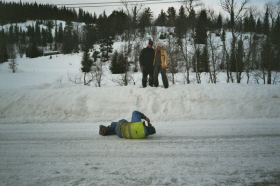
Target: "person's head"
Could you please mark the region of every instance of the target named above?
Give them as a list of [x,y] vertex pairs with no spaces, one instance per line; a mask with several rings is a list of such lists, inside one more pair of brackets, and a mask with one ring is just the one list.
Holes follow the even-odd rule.
[[148,45],[149,48],[152,48],[153,46],[153,41],[149,40]]
[[152,135],[156,133],[156,131],[154,127],[152,126],[147,126],[147,128],[149,135]]
[[157,50],[161,50],[162,48],[162,44],[163,43],[159,42],[157,44]]

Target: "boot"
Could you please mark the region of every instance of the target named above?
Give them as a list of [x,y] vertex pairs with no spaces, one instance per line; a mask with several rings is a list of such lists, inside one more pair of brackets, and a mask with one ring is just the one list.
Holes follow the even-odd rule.
[[99,132],[100,135],[105,136],[109,134],[109,127],[107,127],[102,125],[98,126],[100,127]]

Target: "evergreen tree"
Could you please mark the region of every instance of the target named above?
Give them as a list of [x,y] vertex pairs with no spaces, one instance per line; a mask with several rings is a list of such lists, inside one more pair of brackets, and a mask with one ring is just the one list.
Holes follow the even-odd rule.
[[202,72],[208,72],[210,71],[209,66],[209,59],[208,50],[206,46],[204,46],[203,49],[200,59],[201,59],[201,68]]
[[39,21],[36,21],[34,33],[34,43],[35,41],[38,46],[42,46],[41,30],[39,23]]
[[188,29],[187,24],[187,17],[185,13],[185,10],[183,6],[181,6],[179,10],[179,15],[176,20],[175,23],[175,33],[176,37],[180,40],[185,36]]
[[6,42],[5,44],[4,42],[0,44],[0,63],[3,63],[8,61],[8,57],[7,48]]
[[119,68],[119,73],[125,73],[127,72],[129,68],[127,56],[126,58],[123,52],[119,54],[117,60],[117,61]]
[[[267,74],[268,76],[267,80],[267,84],[271,84],[271,80],[272,64],[274,56],[274,50],[273,52],[271,42],[269,37],[267,37],[262,47],[261,56],[261,68],[264,70],[262,71],[267,70]],[[265,79],[264,80],[265,82]]]
[[47,34],[46,37],[47,37],[46,40],[48,44],[49,42],[50,46],[53,42],[52,30],[50,29],[47,30]]
[[111,37],[107,37],[109,38],[105,38],[101,39],[100,50],[102,54],[103,59],[104,61],[108,61],[109,59],[109,54],[112,53],[113,49],[113,46],[112,48],[114,41],[113,43],[113,38]]
[[105,12],[104,12],[102,16],[101,14],[98,20],[97,27],[97,28],[99,36],[100,48],[100,49],[102,53],[102,57],[104,57],[104,59],[106,62],[109,58],[109,53],[111,53],[113,48],[112,47],[114,42],[113,41],[114,35],[113,31],[111,27],[108,23],[109,20]]
[[7,46],[6,39],[7,35],[5,33],[3,29],[2,30],[1,32],[0,30],[0,63],[4,63],[4,62],[8,61],[8,57]]
[[97,41],[97,32],[96,27],[92,24],[85,24],[87,25],[83,26],[83,43],[87,45],[88,48],[92,48],[93,44]]
[[88,48],[86,43],[84,43],[83,51],[84,49],[83,57],[81,63],[82,66],[81,69],[84,74],[84,85],[88,85],[89,81],[88,83],[86,79],[87,73],[91,72],[91,69],[93,65],[93,60],[89,58],[89,48]]
[[166,14],[162,9],[161,12],[155,22],[155,26],[167,26],[167,15]]
[[269,11],[267,6],[265,16],[264,15],[263,29],[263,34],[268,35],[270,34],[269,17]]
[[140,15],[139,26],[140,32],[141,32],[143,36],[145,32],[145,28],[152,25],[151,24],[151,23],[153,16],[151,9],[149,8],[150,7],[146,8],[141,16]]
[[[125,31],[127,28],[127,23],[129,20],[128,16],[125,14],[123,10],[121,11],[113,11],[111,15],[108,18],[107,24],[109,24],[111,28],[113,33],[120,35],[124,33],[124,29]],[[105,19],[104,21],[106,22]]]
[[64,35],[63,27],[62,23],[60,23],[57,34],[56,41],[58,43],[63,43]]
[[250,13],[249,22],[249,32],[255,32],[256,26],[256,22],[252,13]]
[[207,40],[207,32],[209,28],[208,27],[208,22],[206,10],[202,10],[200,14],[198,19],[198,23],[196,29],[195,42],[198,44],[206,44]]
[[74,42],[72,31],[73,29],[73,23],[71,22],[66,22],[66,25],[65,25],[63,38],[62,51],[63,54],[68,54],[72,53],[75,47],[74,46],[75,43]]
[[194,9],[192,9],[189,13],[188,18],[187,16],[187,21],[189,26],[194,34],[195,30],[197,24],[196,13]]
[[243,31],[246,32],[250,32],[249,23],[249,17],[246,16],[244,19],[244,26]]
[[242,73],[244,69],[244,50],[242,38],[238,41],[238,45],[236,51],[237,49],[236,54],[236,75],[237,83],[241,83],[242,75]]
[[244,68],[244,48],[242,39],[241,38],[238,42],[238,45],[236,51],[237,49],[236,54],[237,68],[237,72],[242,72]]
[[221,13],[220,13],[217,18],[217,20],[214,27],[216,29],[220,32],[223,26],[223,19]]
[[111,59],[110,70],[112,74],[118,74],[119,72],[119,67],[117,62],[118,58],[118,54],[119,55],[116,49],[115,52],[113,54]]
[[230,59],[230,72],[237,72],[237,66],[236,51],[236,47],[235,45],[236,41],[236,37],[233,37],[231,44]]
[[83,9],[79,8],[78,13],[78,21],[80,22],[84,22],[84,13]]
[[48,46],[47,45],[47,33],[45,29],[43,28],[42,27],[41,34],[41,45],[44,47]]
[[279,38],[280,30],[280,15],[278,15],[278,16],[275,23],[273,29],[272,27],[271,36],[271,40],[273,44],[275,47],[275,49],[279,51],[280,47],[280,36]]
[[274,27],[272,28],[271,35],[271,39],[275,52],[275,58],[273,66],[273,69],[279,71],[280,69],[280,39],[279,35],[280,31],[280,15],[278,15],[278,16],[275,23]]
[[262,34],[263,33],[262,28],[262,23],[260,19],[258,19],[256,25],[256,33],[258,34]]
[[127,59],[122,51],[122,53],[118,53],[115,49],[115,51],[111,59],[110,70],[112,73],[113,74],[122,74],[127,72],[128,70],[128,66],[129,68]]
[[36,42],[35,43],[35,39],[31,39],[31,41],[29,45],[26,49],[26,57],[35,58],[43,55],[43,52],[42,51],[38,49],[38,46]]
[[167,26],[173,27],[175,23],[176,17],[176,11],[174,7],[169,7],[167,11]]

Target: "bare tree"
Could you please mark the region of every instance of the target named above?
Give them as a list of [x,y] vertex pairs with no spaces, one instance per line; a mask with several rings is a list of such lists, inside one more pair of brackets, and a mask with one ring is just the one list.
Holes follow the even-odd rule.
[[150,26],[152,27],[148,27],[147,31],[150,36],[151,34],[151,39],[154,41],[156,41],[157,37],[158,39],[157,32],[157,27],[155,26]]
[[[252,70],[256,69],[257,68],[257,64],[258,56],[257,54],[261,51],[258,51],[258,47],[260,43],[259,40],[259,38],[256,33],[251,30],[247,36],[247,38],[246,39],[248,44],[244,46],[245,56],[245,70],[247,78],[247,84],[249,84],[251,76],[252,76]],[[256,7],[253,7],[253,6],[249,8],[250,15],[256,17],[257,13],[256,11]]]
[[180,49],[178,49],[180,53],[182,56],[184,64],[183,66],[184,68],[183,67],[184,73],[184,78],[187,84],[190,84],[190,62],[189,55],[190,57],[188,50],[188,39],[187,37],[183,39],[178,43],[177,43],[179,48]]
[[231,67],[235,66],[236,70],[235,68],[234,71],[236,71],[236,77],[238,82],[240,82],[239,80],[241,79],[242,75],[243,74],[238,71],[241,69],[239,62],[238,64],[238,57],[236,51],[237,40],[236,27],[236,22],[242,20],[244,16],[245,16],[248,9],[246,7],[249,1],[250,0],[244,0],[239,7],[238,4],[235,0],[220,0],[222,8],[227,12],[230,14],[230,27],[232,35],[231,52],[231,64],[226,67],[231,68],[230,71],[232,71],[233,70]]
[[139,57],[141,49],[142,47],[143,49],[143,45],[142,43],[144,42],[137,41],[134,46],[133,51],[134,56],[133,54],[133,60],[132,60],[134,64],[134,68],[133,70],[134,72],[138,72],[139,68],[139,62],[138,64],[139,60]]
[[101,87],[101,83],[103,78],[103,73],[102,66],[103,66],[101,61],[98,61],[95,66],[92,67],[91,72],[93,79],[94,83],[95,81],[95,86],[97,87]]
[[9,64],[9,68],[13,71],[11,72],[15,73],[17,69],[17,65],[18,65],[16,61],[16,55],[15,50],[13,45],[11,44],[9,47],[9,54],[10,60],[9,58],[10,63]]
[[[201,83],[200,73],[198,69],[198,65],[199,61],[198,57],[196,54],[199,49],[195,41],[194,42],[195,28],[195,8],[202,6],[203,6],[203,3],[199,0],[184,0],[184,2],[188,15],[189,13],[190,28],[191,34],[190,41],[192,46],[194,46],[193,57],[194,62],[196,71],[196,79],[197,83]],[[184,53],[183,57],[184,56],[185,61],[187,61],[187,58]],[[189,75],[189,73],[187,70],[187,79]],[[183,51],[182,47],[180,47],[181,52]],[[188,71],[189,67],[189,66],[186,68]],[[187,62],[186,64],[188,64]],[[187,81],[189,81],[188,79]]]
[[222,51],[223,46],[216,40],[212,33],[208,34],[208,39],[207,46],[209,49],[209,54],[208,52],[209,58],[209,70],[210,82],[213,83],[217,83],[218,79],[218,77],[217,77],[220,71],[220,67],[222,58],[221,58],[223,50]]
[[175,75],[178,71],[178,61],[181,61],[181,57],[179,49],[177,45],[176,44],[176,40],[172,37],[174,36],[169,35],[167,38],[168,40],[168,44],[165,48],[168,54],[168,69],[171,74],[171,78],[170,78],[172,83],[175,84]]
[[[124,40],[125,42],[122,49],[125,55],[126,63],[126,69],[127,69],[128,69],[129,63],[129,59],[134,57],[135,59],[135,56],[131,56],[133,49],[134,49],[133,44],[137,38],[137,34],[138,34],[136,27],[139,20],[139,17],[140,11],[143,7],[143,5],[138,3],[137,1],[121,0],[121,2],[123,5],[127,15],[128,16],[128,20],[126,22],[126,28],[124,32]],[[129,80],[129,76],[128,71],[126,70],[124,75],[124,85],[128,85]]]
[[184,0],[184,4],[188,14],[189,14],[189,16],[190,22],[189,22],[192,33],[193,36],[195,32],[195,8],[203,6],[203,3],[199,0]]
[[80,74],[73,74],[75,75],[68,73],[67,76],[68,81],[73,83],[76,84],[82,84],[83,82],[83,75],[79,73]]
[[126,13],[129,19],[127,20],[126,24],[126,29],[124,32],[125,36],[124,38],[126,43],[125,45],[126,47],[124,51],[125,51],[127,57],[130,55],[133,47],[132,48],[133,43],[132,43],[137,37],[136,27],[138,22],[140,10],[141,10],[143,6],[142,4],[138,4],[136,1],[132,2],[127,0],[121,0],[122,3],[126,11]]
[[[218,79],[218,77],[217,76],[220,71],[220,69],[223,53],[223,45],[220,44],[220,41],[218,41],[213,33],[209,32],[208,33],[206,45],[208,46],[206,46],[209,52],[208,51],[209,65],[209,79],[211,83],[217,83]],[[209,18],[212,22],[216,22],[218,17],[218,16],[215,15],[214,10],[213,10],[209,8],[207,11],[209,16]]]
[[113,78],[110,80],[114,83],[120,86],[128,86],[126,85],[131,84],[135,85],[136,84],[136,80],[135,79],[131,73],[126,73],[128,74],[122,74],[118,76],[120,77]]

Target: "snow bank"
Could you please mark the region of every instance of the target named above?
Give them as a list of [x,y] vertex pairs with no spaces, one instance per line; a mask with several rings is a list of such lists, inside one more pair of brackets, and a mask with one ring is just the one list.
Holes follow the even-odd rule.
[[56,83],[54,84],[45,84],[19,89],[0,90],[0,123],[43,123],[56,122],[60,123],[67,122],[89,122],[112,121],[124,118],[129,119],[133,110],[140,110],[150,117],[152,121],[178,121],[194,119],[238,119],[261,118],[276,118],[280,116],[280,86],[259,85],[225,84],[213,85],[209,84],[205,85],[183,85],[171,86],[169,89],[148,87],[144,89],[136,86],[120,87],[115,86],[111,87],[96,88],[79,85],[72,85]]

